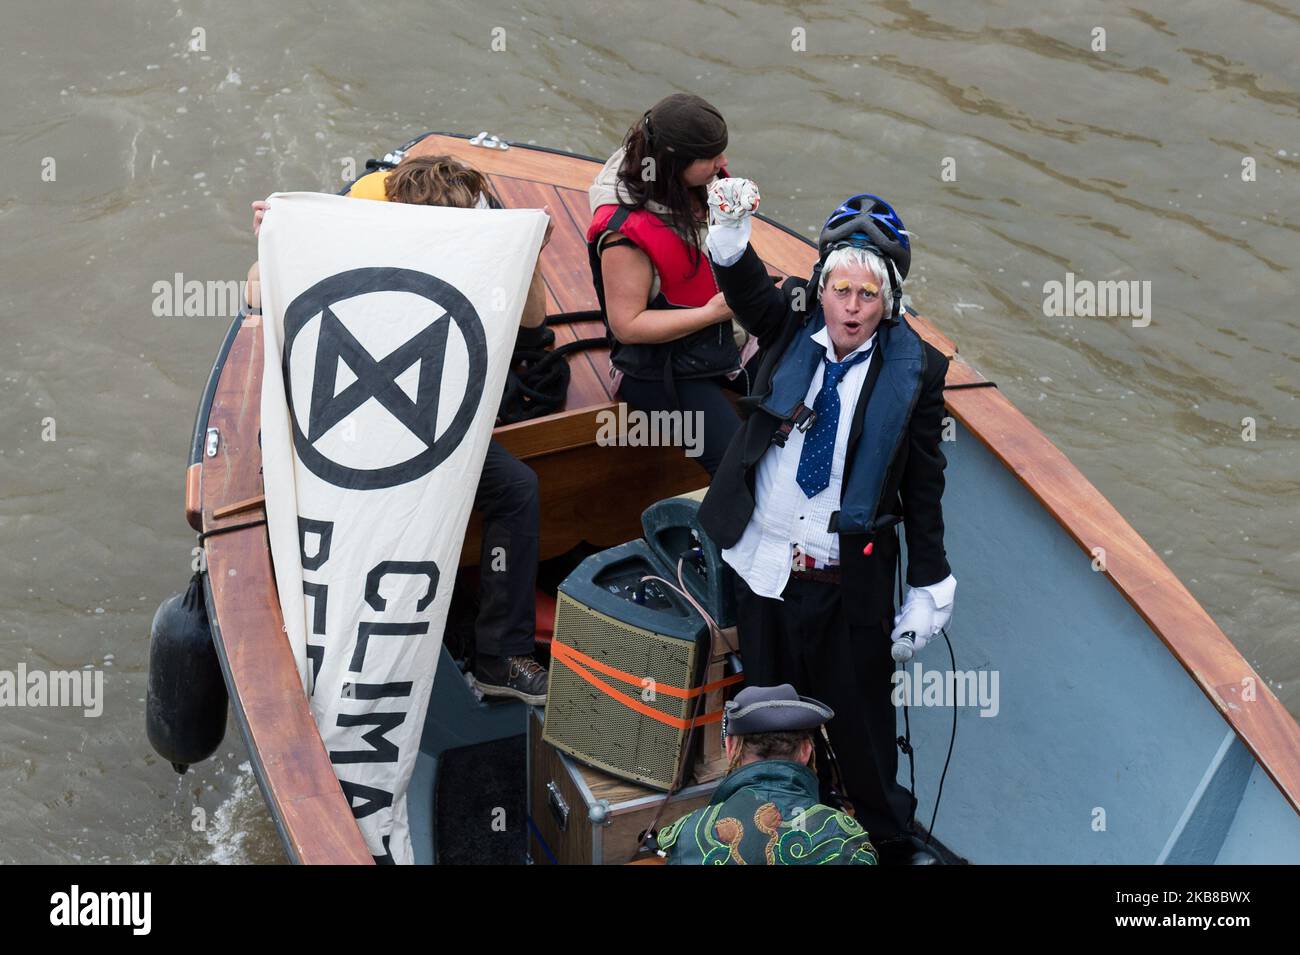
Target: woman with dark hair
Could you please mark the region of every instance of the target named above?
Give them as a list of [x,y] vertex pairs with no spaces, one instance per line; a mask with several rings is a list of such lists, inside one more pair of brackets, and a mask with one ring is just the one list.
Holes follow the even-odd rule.
[[[707,185],[725,176],[726,123],[720,113],[702,98],[687,94],[674,94],[660,101],[629,129],[621,148],[611,156],[588,190],[593,217],[587,235],[593,278],[611,342],[611,361],[619,396],[641,411],[679,411],[702,416],[703,438],[699,462],[712,476],[740,422],[723,389],[747,391],[747,379],[730,309],[719,291],[702,245],[708,222]],[[756,349],[756,342],[746,349],[745,359]]]

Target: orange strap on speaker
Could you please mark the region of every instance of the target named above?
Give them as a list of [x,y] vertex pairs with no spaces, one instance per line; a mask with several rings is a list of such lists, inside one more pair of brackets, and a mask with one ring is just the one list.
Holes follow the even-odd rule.
[[[629,684],[643,686],[645,678],[621,670],[602,662],[567,645],[555,641],[554,646],[566,656],[582,665]],[[676,698],[686,700],[741,681],[743,674],[738,674],[692,689],[683,689],[657,683],[654,691]]]
[[[643,679],[597,660],[557,640],[553,640],[551,647],[552,659],[561,663],[584,680],[629,708],[661,723],[681,730],[721,721],[722,710],[706,713],[694,720],[682,719],[668,715],[614,688],[586,669],[587,667],[626,683],[639,686],[643,685]],[[678,699],[690,699],[742,681],[744,674],[736,674],[693,689],[684,689],[656,684],[653,690]]]

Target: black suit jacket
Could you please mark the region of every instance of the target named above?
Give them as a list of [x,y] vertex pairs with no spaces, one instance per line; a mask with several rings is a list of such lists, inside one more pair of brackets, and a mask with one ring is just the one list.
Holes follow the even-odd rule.
[[[907,581],[912,587],[937,583],[951,574],[943,542],[942,498],[946,462],[941,447],[944,412],[943,386],[949,361],[939,351],[923,341],[923,370],[904,435],[887,471],[871,532],[840,534],[841,584],[852,597],[844,602],[850,624],[880,626],[893,628],[895,568],[899,549],[893,518],[901,518],[908,547]],[[726,452],[699,512],[702,526],[721,547],[735,546],[753,515],[757,466],[782,421],[759,407],[770,391],[772,374],[796,334],[807,333],[807,321],[814,308],[815,280],[787,279],[780,289],[774,287],[752,246],[732,267],[713,266],[720,287],[738,321],[764,345],[750,397],[742,401],[741,410],[747,417]],[[882,365],[882,355],[873,355],[854,412],[846,457],[844,483],[850,481],[854,449],[861,436],[865,412]],[[873,553],[863,553],[869,542]]]

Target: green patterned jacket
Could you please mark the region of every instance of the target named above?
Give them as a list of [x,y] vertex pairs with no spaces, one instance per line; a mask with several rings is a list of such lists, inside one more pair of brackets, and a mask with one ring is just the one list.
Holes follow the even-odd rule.
[[752,865],[877,864],[877,856],[865,830],[851,816],[818,803],[818,781],[808,767],[785,760],[763,760],[740,768],[721,781],[710,803],[660,830],[657,841],[669,864]]

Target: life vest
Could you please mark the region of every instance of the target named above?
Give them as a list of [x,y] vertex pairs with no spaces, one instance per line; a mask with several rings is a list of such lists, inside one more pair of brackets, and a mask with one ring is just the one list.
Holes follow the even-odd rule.
[[652,309],[689,308],[705,305],[719,291],[705,252],[699,251],[698,258],[676,232],[657,215],[646,210],[633,210],[614,204],[597,207],[586,235],[593,280],[606,326],[612,364],[630,378],[664,380],[671,394],[673,380],[709,377],[730,373],[741,367],[730,320],[717,323],[674,341],[654,344],[627,344],[618,342],[609,325],[598,244],[602,234],[610,230],[624,235],[649,257],[660,279],[659,293],[646,306]]
[[630,239],[650,258],[660,278],[660,293],[668,307],[689,308],[706,304],[719,290],[706,257],[702,251],[693,257],[687,243],[657,215],[646,210],[624,210],[617,223],[609,224],[621,207],[611,204],[597,208],[587,232],[588,243],[596,242],[605,231],[616,231]]

